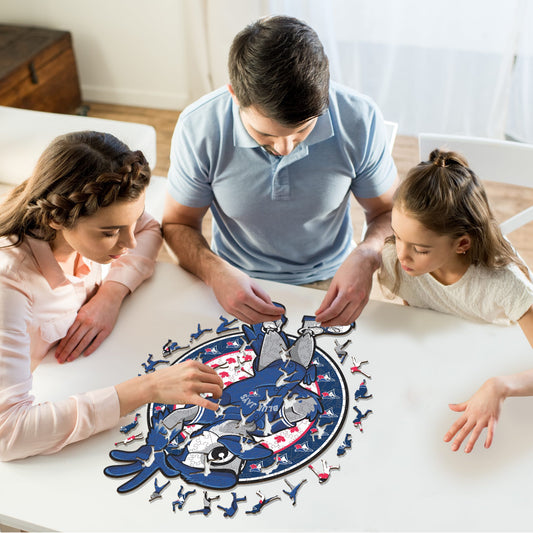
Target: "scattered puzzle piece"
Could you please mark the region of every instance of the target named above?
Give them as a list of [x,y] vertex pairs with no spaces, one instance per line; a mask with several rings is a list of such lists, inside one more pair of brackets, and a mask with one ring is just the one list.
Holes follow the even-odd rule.
[[368,360],[362,361],[357,365],[355,356],[352,356],[352,365],[350,368],[350,370],[352,374],[357,373],[359,373],[365,376],[366,378],[371,379],[371,376],[363,372],[360,368],[363,364],[368,364]]
[[222,315],[218,318],[221,320],[221,324],[217,327],[216,332],[217,334],[221,334],[221,333],[238,329],[238,327],[229,327],[233,324],[238,321],[237,317],[230,321],[223,316]]
[[364,399],[368,399],[372,398],[372,394],[368,394],[368,389],[366,383],[366,378],[365,380],[364,378],[359,387],[355,392],[354,397],[355,400]]
[[236,492],[232,492],[232,500],[231,504],[229,508],[225,508],[221,505],[217,505],[217,509],[218,508],[224,511],[223,516],[227,518],[228,517],[233,517],[237,511],[238,507],[238,502],[246,501],[246,496],[242,497],[243,498],[238,498]]
[[357,412],[357,416],[353,421],[354,426],[360,430],[360,432],[363,432],[362,421],[364,419],[370,414],[374,411],[369,409],[363,414],[360,409],[356,406],[352,408]]
[[278,500],[280,500],[280,497],[276,495],[272,497],[268,498],[265,498],[261,492],[257,491],[256,493],[259,497],[260,498],[259,502],[255,505],[253,506],[251,510],[246,511],[246,514],[256,514],[260,512],[261,512],[262,508],[273,501]]
[[197,331],[193,333],[191,333],[190,338],[190,342],[192,342],[194,340],[198,340],[199,337],[205,333],[208,332],[212,331],[212,329],[210,328],[202,329],[199,323],[198,323],[197,327]]
[[194,514],[201,513],[205,516],[209,515],[211,512],[211,502],[219,499],[220,495],[215,496],[210,498],[208,495],[207,491],[204,491],[204,495],[203,499],[204,507],[200,509],[194,510],[189,511],[189,514]]
[[146,362],[141,364],[141,366],[145,369],[145,373],[149,373],[155,371],[155,367],[159,364],[169,364],[169,361],[163,360],[158,360],[154,361],[153,358],[153,354],[149,354],[149,356]]
[[138,433],[140,434],[130,436],[124,439],[123,441],[115,442],[115,446],[122,444],[126,445],[136,440],[139,440],[143,438],[143,434],[142,433]]
[[295,486],[293,486],[286,478],[284,481],[288,486],[290,490],[289,491],[285,490],[283,490],[284,493],[288,495],[292,502],[292,506],[296,505],[296,497],[298,492],[303,484],[307,482],[307,479],[303,479],[300,483]]
[[343,442],[339,446],[337,450],[337,456],[340,456],[345,455],[347,449],[351,449],[352,445],[352,437],[350,433],[347,433]]
[[153,502],[154,500],[162,498],[161,493],[164,489],[170,485],[170,481],[169,481],[165,484],[161,486],[158,485],[158,482],[156,477],[154,480],[154,493],[153,491],[150,497],[149,502]]
[[172,503],[172,511],[173,509],[174,513],[177,506],[179,510],[182,510],[184,505],[186,501],[189,496],[196,493],[196,489],[194,489],[190,491],[184,492],[184,487],[185,486],[181,485],[177,495],[178,498],[174,501]]
[[126,434],[136,427],[138,424],[138,418],[140,417],[140,413],[136,413],[134,420],[130,423],[121,427],[119,431],[125,434]]
[[308,465],[308,466],[318,478],[320,484],[327,482],[329,479],[331,470],[339,470],[341,466],[335,465],[329,465],[325,459],[321,459],[322,468],[322,472],[317,472],[313,466],[314,465]]

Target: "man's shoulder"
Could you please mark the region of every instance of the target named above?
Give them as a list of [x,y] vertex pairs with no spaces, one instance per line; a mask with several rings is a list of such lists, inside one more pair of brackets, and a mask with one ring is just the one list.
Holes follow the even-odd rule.
[[350,109],[357,114],[368,115],[373,115],[378,106],[371,97],[359,92],[352,88],[333,81],[330,84],[330,106],[337,107],[340,113]]
[[185,119],[192,115],[196,117],[199,115],[211,115],[226,110],[231,102],[231,95],[226,85],[219,88],[203,96],[185,108],[180,115],[180,118]]

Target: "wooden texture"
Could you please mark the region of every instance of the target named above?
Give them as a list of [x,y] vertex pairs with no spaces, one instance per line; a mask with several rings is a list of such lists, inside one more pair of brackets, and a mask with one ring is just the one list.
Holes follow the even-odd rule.
[[75,59],[72,44],[70,32],[20,26],[0,25],[0,105],[43,111],[65,113],[74,113],[81,103],[81,96]]
[[[155,175],[166,176],[168,172],[170,144],[173,131],[179,112],[174,110],[164,110],[102,104],[89,104],[89,116],[146,123],[155,127],[157,134],[158,163],[154,171]],[[500,184],[484,181],[489,201],[498,221],[502,221],[528,206],[533,204],[533,188],[526,188]],[[400,178],[404,177],[410,168],[419,162],[418,149],[418,141],[416,137],[398,135],[393,150],[393,155]],[[510,234],[509,238],[529,266],[533,267],[533,222]],[[360,237],[364,219],[362,211],[355,200],[352,204],[352,216],[356,236]],[[211,233],[211,218],[209,212],[204,220],[203,231],[209,241]],[[372,292],[372,298],[382,299],[379,289]],[[167,253],[163,250],[160,259],[171,260]]]

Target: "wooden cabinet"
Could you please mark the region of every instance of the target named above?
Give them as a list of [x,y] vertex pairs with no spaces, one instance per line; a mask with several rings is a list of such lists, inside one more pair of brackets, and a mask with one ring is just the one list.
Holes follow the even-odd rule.
[[0,25],[0,105],[43,111],[65,113],[74,113],[81,103],[81,96],[78,76],[70,32],[40,28],[6,25]]

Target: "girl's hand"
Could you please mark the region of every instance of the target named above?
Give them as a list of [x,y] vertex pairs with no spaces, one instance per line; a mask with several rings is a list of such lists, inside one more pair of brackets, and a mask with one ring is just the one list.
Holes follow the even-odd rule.
[[59,363],[69,362],[74,360],[84,352],[85,357],[94,352],[111,332],[116,322],[123,299],[130,292],[127,287],[117,282],[111,281],[104,283],[93,297],[79,309],[76,319],[56,348],[55,357]]
[[504,384],[500,378],[495,377],[486,381],[469,401],[459,404],[450,404],[449,407],[454,411],[463,413],[459,418],[451,427],[444,437],[444,442],[449,442],[454,439],[451,446],[453,451],[457,451],[461,446],[464,440],[470,435],[465,447],[465,453],[470,453],[473,448],[483,429],[487,426],[487,435],[484,443],[485,448],[490,448],[493,438],[494,430],[500,414],[502,404],[506,397]]

